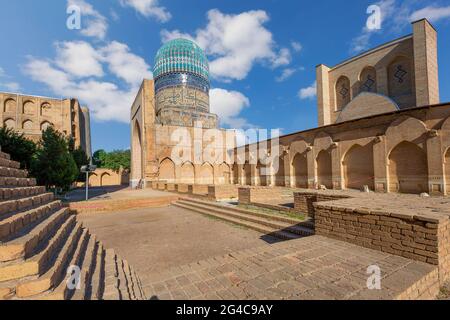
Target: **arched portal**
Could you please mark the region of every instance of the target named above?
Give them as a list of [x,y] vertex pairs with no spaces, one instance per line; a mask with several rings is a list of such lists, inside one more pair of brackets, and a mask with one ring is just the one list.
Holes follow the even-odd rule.
[[111,186],[116,184],[113,180],[111,175],[108,173],[106,172],[102,174],[100,178],[100,186]]
[[174,163],[171,159],[167,158],[161,162],[159,170],[159,180],[162,180],[171,183],[175,182],[175,167]]
[[391,192],[412,193],[416,194],[424,192],[428,192],[428,169],[426,152],[414,143],[404,141],[398,144],[391,152],[389,156],[389,189]]
[[231,174],[229,165],[225,163],[223,163],[219,166],[218,171],[218,175],[217,179],[219,184],[230,184]]
[[214,183],[214,172],[213,167],[212,165],[208,163],[204,163],[201,167],[198,179],[198,183],[200,184],[207,185],[213,185]]
[[131,180],[142,180],[144,176],[142,162],[142,146],[141,129],[138,121],[135,121],[133,128],[132,141],[132,161]]
[[294,186],[298,188],[308,188],[308,169],[307,158],[306,154],[301,154],[299,153],[295,155],[292,165],[294,180]]
[[369,144],[363,147],[359,145],[355,145],[351,147],[345,156],[343,161],[344,179],[345,187],[349,189],[362,189],[366,184],[372,190],[374,190],[374,176],[373,153],[373,148],[371,144]]
[[322,185],[326,186],[327,188],[332,189],[333,185],[332,184],[332,163],[330,151],[322,150],[318,155],[316,159],[317,169],[317,177],[319,186]]
[[91,173],[93,174],[90,174],[89,179],[89,185],[93,187],[97,187],[100,186],[100,180],[99,176],[95,173]]
[[181,168],[181,177],[179,178],[179,182],[187,184],[194,184],[195,182],[195,170],[194,166],[191,162],[187,162],[183,164]]
[[279,159],[278,166],[278,168],[274,167],[275,173],[275,185],[278,186],[284,186],[286,185],[285,178],[286,175],[285,170],[284,160],[281,156]]
[[450,148],[448,148],[447,151],[444,156],[445,170],[445,174],[444,172],[445,177],[446,189],[447,195],[450,195]]

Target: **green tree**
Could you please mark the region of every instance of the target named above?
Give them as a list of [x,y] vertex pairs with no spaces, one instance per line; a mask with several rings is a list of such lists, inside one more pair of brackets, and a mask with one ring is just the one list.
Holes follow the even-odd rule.
[[86,153],[81,147],[75,148],[75,143],[73,138],[69,138],[69,151],[71,154],[76,164],[78,170],[78,174],[77,181],[85,181],[85,175],[80,172],[81,167],[90,164],[89,158],[88,157]]
[[93,160],[94,164],[100,168],[104,168],[113,170],[117,172],[121,167],[124,169],[129,170],[131,166],[131,155],[130,150],[117,150],[110,152],[106,152],[103,150],[97,150],[93,156]]
[[13,160],[21,163],[21,169],[31,169],[31,161],[33,156],[36,151],[36,144],[32,141],[24,137],[24,135],[18,133],[12,129],[3,126],[0,130],[0,146],[2,147],[2,151],[9,154]]
[[57,131],[52,127],[50,127],[43,132],[41,140],[35,156],[32,162],[32,174],[37,180],[39,185],[44,185],[48,188],[62,189],[64,191],[68,191],[73,182],[75,182],[79,173],[79,169],[69,150],[69,143],[66,137]]

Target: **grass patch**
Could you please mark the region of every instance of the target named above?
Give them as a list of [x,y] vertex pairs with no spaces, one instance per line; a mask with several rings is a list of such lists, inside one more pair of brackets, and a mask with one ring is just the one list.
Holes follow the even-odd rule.
[[277,216],[281,216],[286,217],[300,221],[305,221],[305,215],[292,212],[275,210],[267,208],[257,206],[253,205],[249,205],[239,204],[238,207],[243,209],[257,213],[264,213]]

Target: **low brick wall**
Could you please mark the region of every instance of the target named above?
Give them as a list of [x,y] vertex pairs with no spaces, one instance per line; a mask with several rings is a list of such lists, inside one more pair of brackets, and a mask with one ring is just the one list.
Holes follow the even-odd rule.
[[158,182],[158,190],[165,191],[167,187],[167,183],[163,182]]
[[158,188],[158,181],[152,181],[151,183],[151,187],[152,189],[157,190]]
[[450,274],[450,221],[448,216],[442,215],[433,216],[416,214],[402,214],[379,211],[373,211],[357,208],[353,209],[348,206],[340,206],[338,202],[313,203],[315,210],[315,234],[353,243],[364,247],[435,265],[439,266],[439,276],[441,283],[449,278]]
[[315,209],[313,205],[314,203],[319,202],[349,198],[348,196],[337,195],[327,194],[326,193],[317,191],[317,192],[312,191],[310,192],[294,192],[294,211],[299,212],[305,214],[308,218],[314,219],[315,215]]
[[192,189],[192,191],[190,193],[194,195],[208,195],[208,185],[193,184],[195,185],[191,185]]
[[167,183],[167,191],[173,192],[177,191],[176,186],[176,184],[172,183]]
[[237,198],[238,196],[238,186],[234,185],[211,185],[213,186],[208,186],[208,199],[215,201],[217,201],[227,199]]
[[189,185],[185,184],[176,184],[176,191],[180,193],[189,193]]
[[259,203],[266,201],[266,200],[282,198],[285,194],[285,190],[281,188],[265,187],[238,187],[238,200],[240,204],[244,204]]

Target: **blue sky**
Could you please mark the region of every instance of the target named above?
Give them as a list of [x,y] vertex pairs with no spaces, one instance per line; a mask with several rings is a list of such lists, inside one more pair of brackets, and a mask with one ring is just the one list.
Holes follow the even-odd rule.
[[[0,90],[56,97],[77,97],[91,109],[93,150],[101,148],[108,150],[129,148],[129,108],[143,77],[150,78],[155,53],[164,41],[181,35],[196,40],[206,51],[211,63],[212,83],[211,110],[221,115],[223,127],[245,128],[255,126],[262,128],[281,128],[284,134],[318,126],[314,91],[315,65],[322,63],[332,66],[363,50],[412,32],[410,20],[428,17],[439,32],[439,66],[441,101],[450,101],[450,1],[389,0],[375,1],[350,0],[346,1],[252,0],[158,0],[26,0],[12,1],[0,0],[0,38],[2,42],[0,53]],[[382,27],[380,31],[370,32],[364,29],[368,15],[365,10],[374,3],[382,8]],[[65,26],[69,15],[65,12],[70,5],[81,7],[81,30],[70,30]]]

